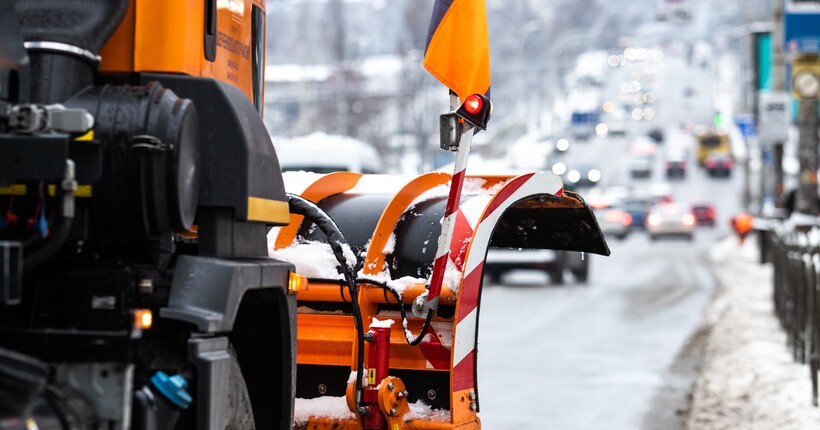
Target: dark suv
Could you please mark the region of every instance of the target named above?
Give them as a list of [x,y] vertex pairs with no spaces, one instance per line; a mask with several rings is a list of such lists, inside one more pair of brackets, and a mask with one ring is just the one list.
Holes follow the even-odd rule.
[[587,282],[589,271],[589,256],[582,256],[581,252],[560,251],[545,249],[522,249],[490,248],[488,252],[484,267],[484,274],[493,282],[498,282],[503,274],[512,270],[525,269],[543,270],[548,276],[551,283],[559,285],[563,284],[565,271],[569,271],[577,282],[583,283]]

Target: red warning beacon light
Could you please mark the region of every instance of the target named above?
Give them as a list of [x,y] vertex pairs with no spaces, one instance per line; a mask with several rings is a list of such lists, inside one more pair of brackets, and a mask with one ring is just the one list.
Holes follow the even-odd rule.
[[481,94],[472,94],[466,98],[460,108],[456,111],[457,115],[477,128],[485,131],[492,109],[492,105],[489,99],[485,96]]

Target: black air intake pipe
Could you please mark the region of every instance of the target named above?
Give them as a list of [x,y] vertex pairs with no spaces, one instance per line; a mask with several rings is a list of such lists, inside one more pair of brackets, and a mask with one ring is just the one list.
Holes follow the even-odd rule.
[[30,101],[34,103],[60,103],[93,83],[94,72],[99,62],[98,53],[118,26],[128,7],[128,0],[16,0],[15,5],[19,18],[25,42],[31,62],[31,88]]

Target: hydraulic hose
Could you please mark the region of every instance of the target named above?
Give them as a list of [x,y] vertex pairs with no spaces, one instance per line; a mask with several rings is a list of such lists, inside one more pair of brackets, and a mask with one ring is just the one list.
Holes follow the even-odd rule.
[[416,346],[421,342],[429,329],[434,312],[429,309],[422,327],[418,335],[417,335],[411,339],[408,335],[409,331],[407,328],[407,318],[405,309],[401,301],[401,295],[394,289],[382,282],[364,278],[359,278],[355,280],[358,283],[367,283],[382,288],[385,292],[389,291],[395,298],[398,303],[405,335],[405,339],[410,346]]
[[357,345],[357,375],[355,385],[355,399],[357,410],[361,402],[363,390],[361,372],[364,367],[365,339],[361,310],[358,301],[358,290],[355,280],[354,266],[344,256],[345,246],[349,249],[348,243],[335,223],[328,214],[312,202],[300,196],[288,193],[290,212],[301,215],[317,225],[326,236],[335,257],[339,263],[346,284],[350,294],[358,340]]
[[57,221],[52,226],[51,232],[41,245],[31,253],[26,252],[24,256],[23,267],[24,273],[29,272],[43,263],[57,253],[69,237],[75,213],[74,190],[76,190],[75,169],[73,161],[67,159],[66,166],[66,174],[62,184],[56,187],[56,199],[59,203],[56,212]]

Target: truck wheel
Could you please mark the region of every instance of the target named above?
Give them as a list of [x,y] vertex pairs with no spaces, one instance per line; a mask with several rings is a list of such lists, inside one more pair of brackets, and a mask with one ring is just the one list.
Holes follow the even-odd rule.
[[235,352],[232,347],[230,351],[231,357],[231,366],[227,390],[227,403],[226,414],[223,421],[225,430],[255,430],[255,425],[250,398],[245,380],[242,374]]
[[547,274],[550,280],[550,283],[557,285],[562,285],[564,282],[564,275],[563,268],[556,269],[547,271]]
[[583,267],[576,270],[572,272],[576,280],[580,283],[587,283],[588,279],[589,271],[589,265],[587,262]]
[[501,277],[501,272],[497,271],[491,270],[489,271],[485,271],[485,276],[486,274],[487,280],[491,283],[496,284],[500,283]]

